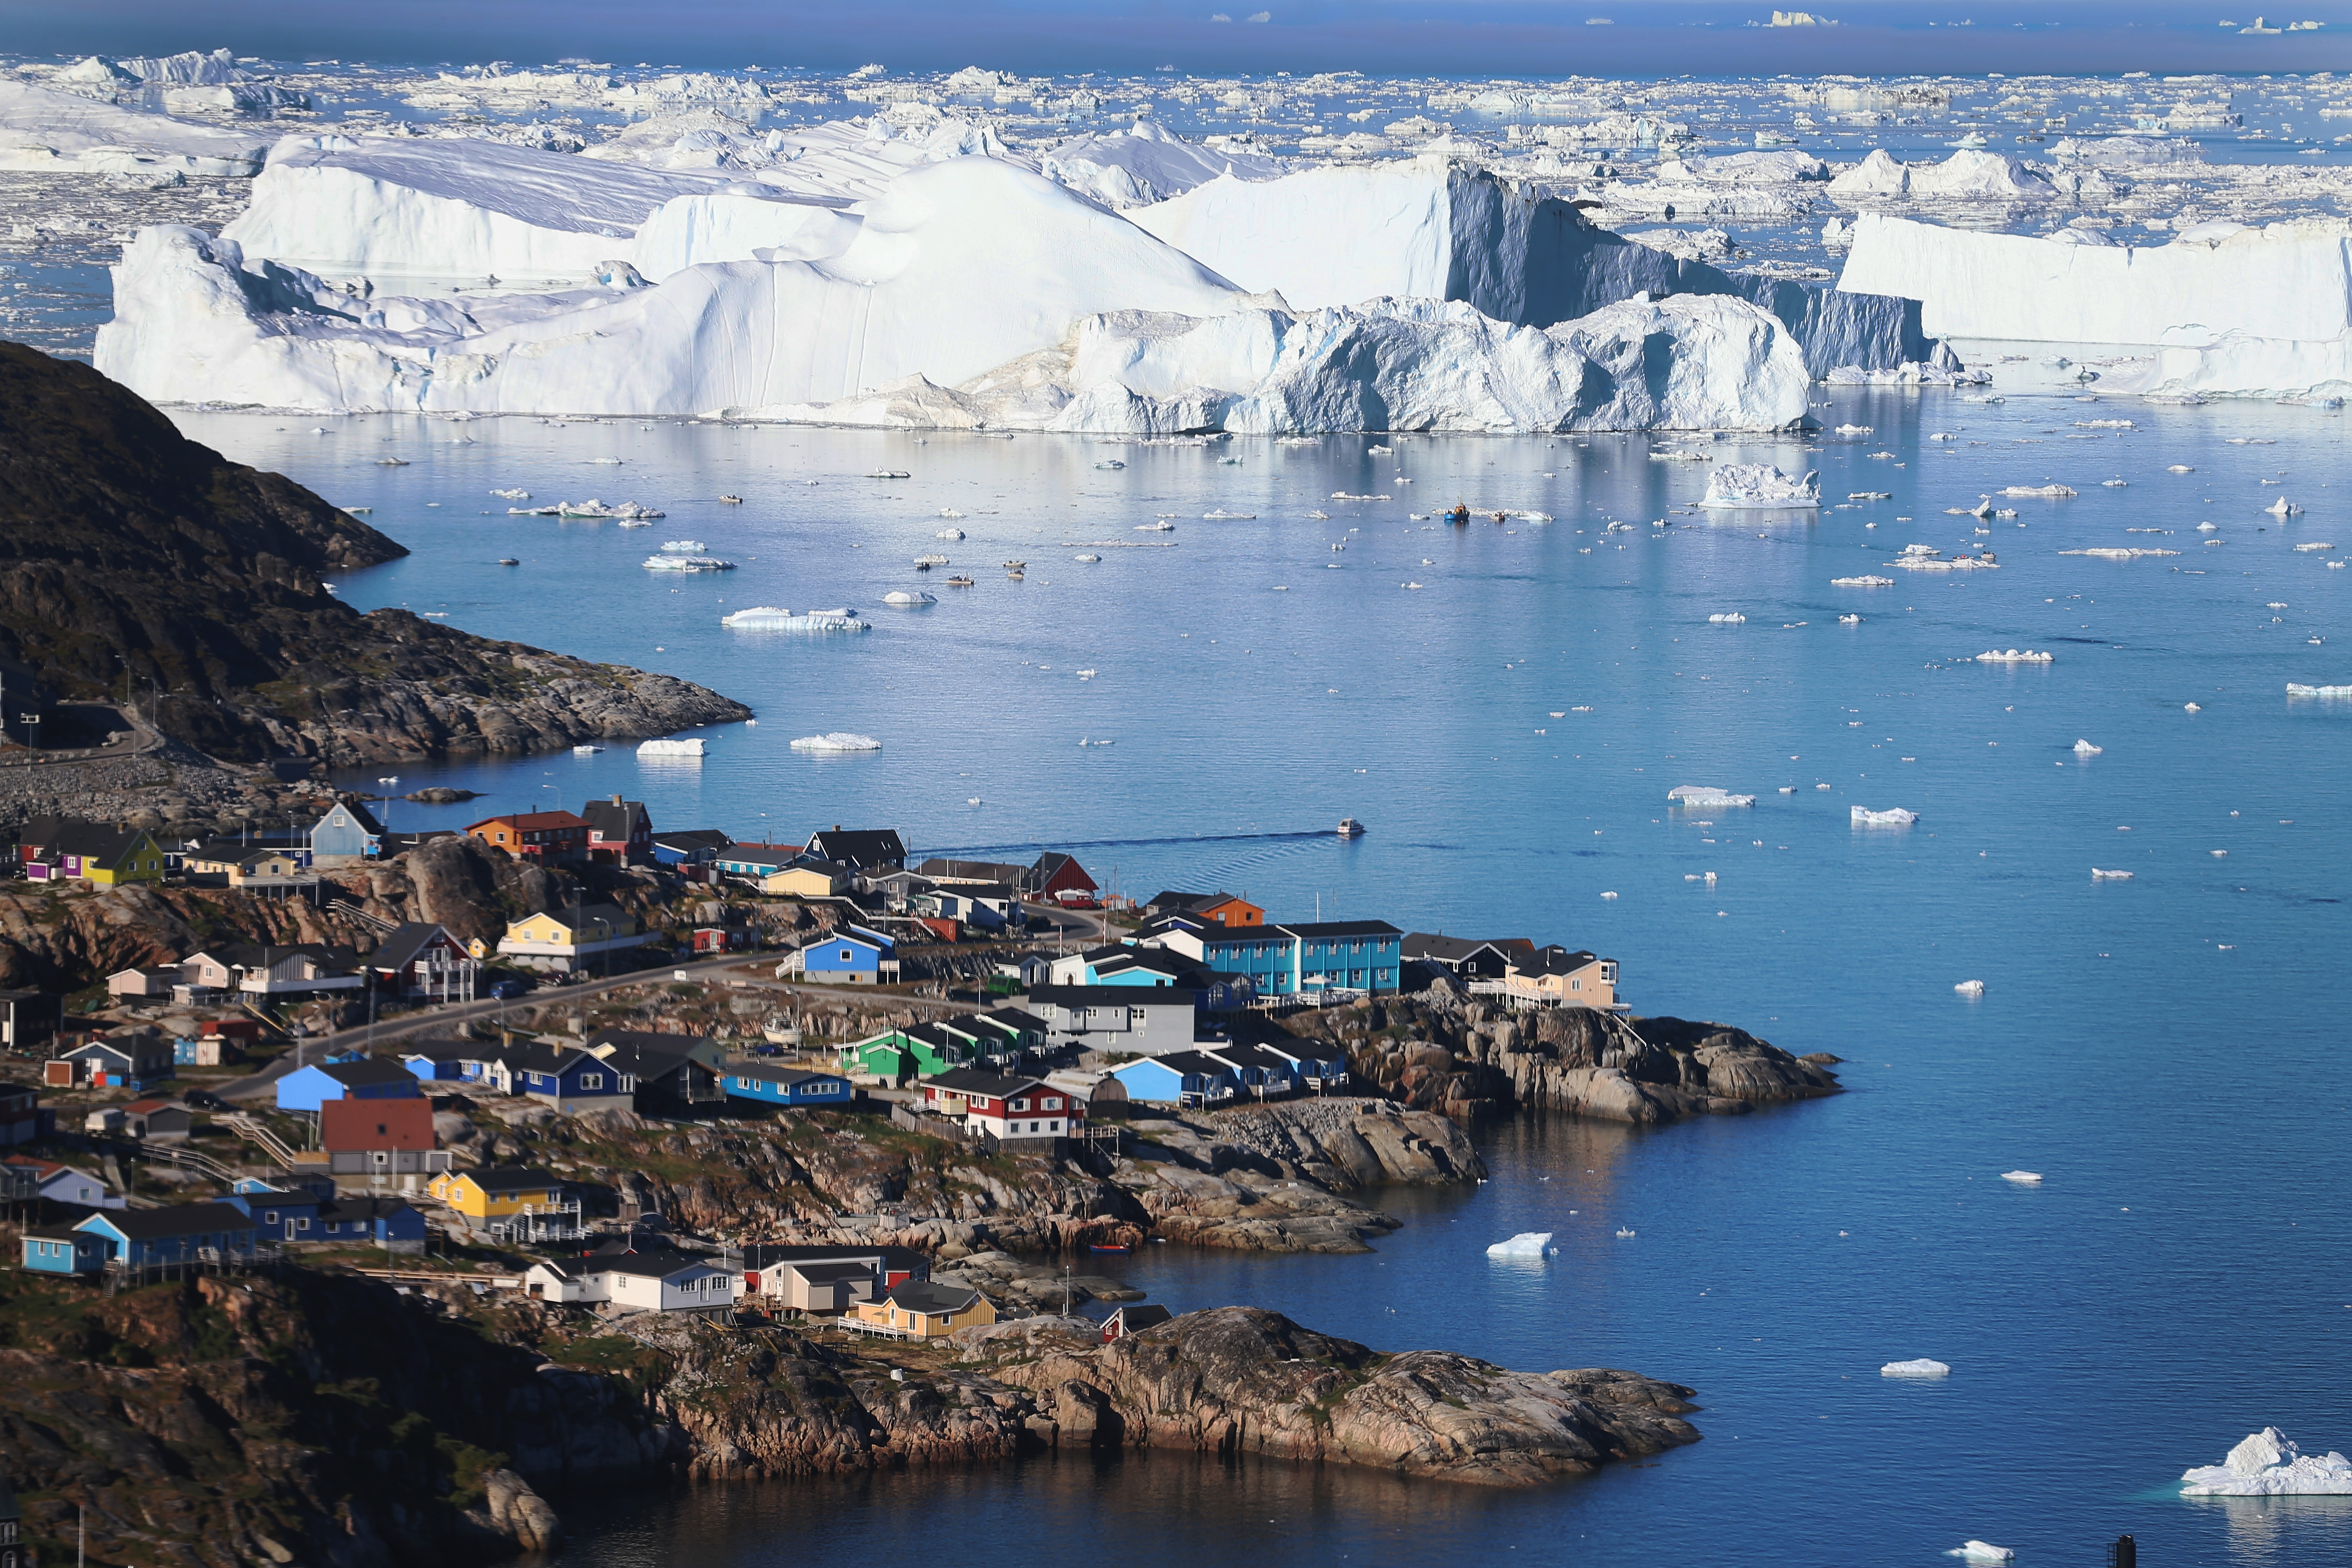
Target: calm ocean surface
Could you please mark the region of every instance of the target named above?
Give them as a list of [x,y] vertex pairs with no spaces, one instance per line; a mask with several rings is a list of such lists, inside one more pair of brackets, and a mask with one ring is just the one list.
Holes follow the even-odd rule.
[[[1530,1563],[1921,1564],[1971,1536],[2018,1549],[2021,1564],[2091,1563],[2125,1530],[2150,1564],[2352,1564],[2352,1499],[2192,1502],[2166,1484],[2268,1424],[2316,1450],[2352,1448],[2352,1173],[2341,1019],[2352,859],[2352,702],[2287,699],[2284,683],[2352,684],[2352,529],[2340,414],[2306,409],[1822,392],[1819,440],[1706,444],[1711,456],[1822,472],[1821,513],[1691,514],[1707,471],[1640,438],[1366,438],[1180,447],[662,424],[177,415],[191,435],[356,507],[416,553],[339,584],[352,604],[438,612],[467,629],[689,677],[751,703],[760,724],[714,731],[706,761],[654,767],[631,752],[358,772],[485,791],[465,807],[392,806],[397,828],[622,792],[648,802],[657,824],[792,840],[829,824],[898,826],[918,853],[1071,847],[1106,885],[1244,890],[1277,918],[1383,917],[1407,928],[1563,942],[1618,958],[1636,1010],[1737,1022],[1789,1048],[1848,1058],[1840,1100],[1649,1132],[1533,1117],[1480,1130],[1496,1179],[1472,1194],[1388,1194],[1408,1226],[1363,1258],[1273,1259],[1152,1250],[1127,1274],[1175,1310],[1250,1300],[1382,1348],[1451,1347],[1520,1368],[1622,1365],[1696,1387],[1704,1444],[1581,1483],[1507,1494],[1267,1463],[1229,1468],[1164,1455],[573,1503],[569,1564],[780,1563],[818,1553],[1027,1561],[1414,1563],[1523,1552]],[[719,616],[752,605],[861,609],[876,629],[831,638],[727,631]],[[651,529],[505,516],[505,488],[662,508]],[[1913,574],[1884,565],[1908,543],[1998,550],[1999,571]],[[741,569],[677,581],[637,563],[667,539],[698,539]],[[1486,1244],[1528,1228],[1558,1232],[1560,1256],[1536,1266],[1489,1263]],[[1669,810],[1666,791],[1691,783],[1758,795],[1748,810]],[[788,741],[831,729],[879,737],[880,753],[811,757]],[[1923,1355],[1952,1363],[1946,1382],[1884,1380],[1880,1363]],[[1918,812],[1909,829],[1855,829],[1852,806]],[[2010,647],[2053,651],[2047,667],[1973,663]],[[2179,552],[2117,563],[2061,552],[2134,546]],[[2000,500],[2002,487],[2055,481],[2076,498]],[[1950,516],[1991,491],[2016,521]],[[1427,519],[1461,499],[1483,515],[1461,531]],[[900,586],[940,596],[917,612],[880,605]]]

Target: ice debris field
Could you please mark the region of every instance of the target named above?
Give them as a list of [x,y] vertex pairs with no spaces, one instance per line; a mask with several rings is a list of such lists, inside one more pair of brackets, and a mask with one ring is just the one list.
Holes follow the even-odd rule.
[[[6,321],[162,401],[298,409],[709,416],[893,427],[1269,435],[1375,429],[1483,432],[1780,429],[1806,420],[1808,383],[1972,383],[2010,362],[1988,344],[2063,344],[2032,374],[2169,397],[2337,398],[2352,380],[2352,228],[2337,215],[2348,176],[2327,117],[2352,113],[2352,89],[2328,77],[1502,82],[1318,77],[1028,77],[977,67],[950,73],[482,67],[431,70],[236,58],[224,50],[152,58],[0,59],[0,242],[13,251]],[[1777,475],[1709,497],[1716,507],[1805,506],[1801,486]]]

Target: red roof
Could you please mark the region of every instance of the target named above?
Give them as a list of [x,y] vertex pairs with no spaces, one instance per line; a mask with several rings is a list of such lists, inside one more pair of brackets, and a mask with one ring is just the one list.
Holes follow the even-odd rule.
[[394,1099],[346,1099],[324,1101],[320,1109],[320,1147],[329,1152],[389,1150],[430,1150],[436,1147],[431,1102],[422,1097]]
[[122,1107],[126,1114],[147,1114],[161,1110],[171,1109],[169,1101],[160,1099],[141,1099]]

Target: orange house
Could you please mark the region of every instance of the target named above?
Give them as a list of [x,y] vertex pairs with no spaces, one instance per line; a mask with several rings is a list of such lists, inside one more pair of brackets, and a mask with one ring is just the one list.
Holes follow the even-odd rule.
[[503,849],[515,858],[548,864],[577,864],[587,858],[589,824],[576,814],[560,810],[495,816],[469,826],[465,832],[489,847]]
[[1202,918],[1213,921],[1229,928],[1254,927],[1262,926],[1265,910],[1240,898],[1223,894],[1211,901],[1195,907],[1187,912]]

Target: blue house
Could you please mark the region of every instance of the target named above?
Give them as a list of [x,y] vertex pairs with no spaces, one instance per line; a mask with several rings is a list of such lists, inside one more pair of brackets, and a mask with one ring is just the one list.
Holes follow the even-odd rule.
[[1343,1086],[1349,1081],[1349,1059],[1343,1048],[1300,1037],[1281,1045],[1266,1044],[1257,1047],[1290,1061],[1294,1078],[1301,1088],[1328,1091]]
[[1109,1076],[1118,1080],[1131,1100],[1195,1107],[1217,1104],[1234,1097],[1239,1089],[1238,1075],[1233,1067],[1200,1051],[1178,1051],[1150,1057],[1114,1069]]
[[73,1230],[96,1237],[108,1249],[110,1262],[131,1267],[196,1260],[206,1252],[251,1255],[256,1246],[256,1228],[248,1215],[227,1202],[207,1202],[151,1208],[100,1211],[77,1223]]
[[236,1180],[224,1202],[239,1209],[252,1223],[257,1235],[268,1240],[310,1241],[323,1203],[331,1201],[331,1187],[325,1195],[306,1185],[281,1187],[254,1177]]
[[1234,1068],[1237,1091],[1244,1098],[1262,1100],[1288,1096],[1297,1086],[1297,1068],[1288,1056],[1276,1049],[1258,1044],[1223,1044],[1202,1046],[1200,1054]]
[[479,1086],[504,1094],[533,1099],[568,1115],[613,1107],[630,1109],[636,1086],[633,1077],[579,1047],[536,1040],[521,1040],[500,1044],[476,1044],[469,1042],[423,1042],[403,1052],[398,1060],[405,1072],[423,1082],[452,1081]]
[[313,825],[309,837],[312,864],[367,858],[378,854],[385,829],[365,807],[355,802],[337,802]]
[[900,970],[892,938],[856,924],[846,924],[793,952],[778,969],[779,977],[791,972],[814,983],[876,984],[898,980]]
[[730,846],[732,841],[725,833],[714,829],[659,831],[652,837],[652,858],[658,864],[697,872],[710,868],[720,853]]
[[852,1097],[850,1081],[842,1076],[746,1064],[729,1064],[723,1070],[719,1084],[728,1097],[782,1106],[844,1106]]
[[101,1237],[64,1227],[28,1227],[22,1234],[22,1267],[28,1271],[71,1275],[93,1272],[101,1268],[109,1250]]
[[424,1215],[396,1196],[356,1196],[331,1200],[320,1205],[317,1228],[307,1239],[333,1244],[366,1243],[394,1250],[420,1249],[427,1233]]
[[1258,994],[1392,994],[1400,989],[1403,932],[1384,921],[1336,921],[1231,928],[1181,914],[1159,920],[1137,933],[1134,942],[1190,955],[1210,971],[1246,979]]
[[302,1067],[278,1079],[276,1088],[278,1109],[316,1112],[326,1100],[349,1099],[413,1098],[421,1094],[416,1078],[398,1061],[370,1058]]

